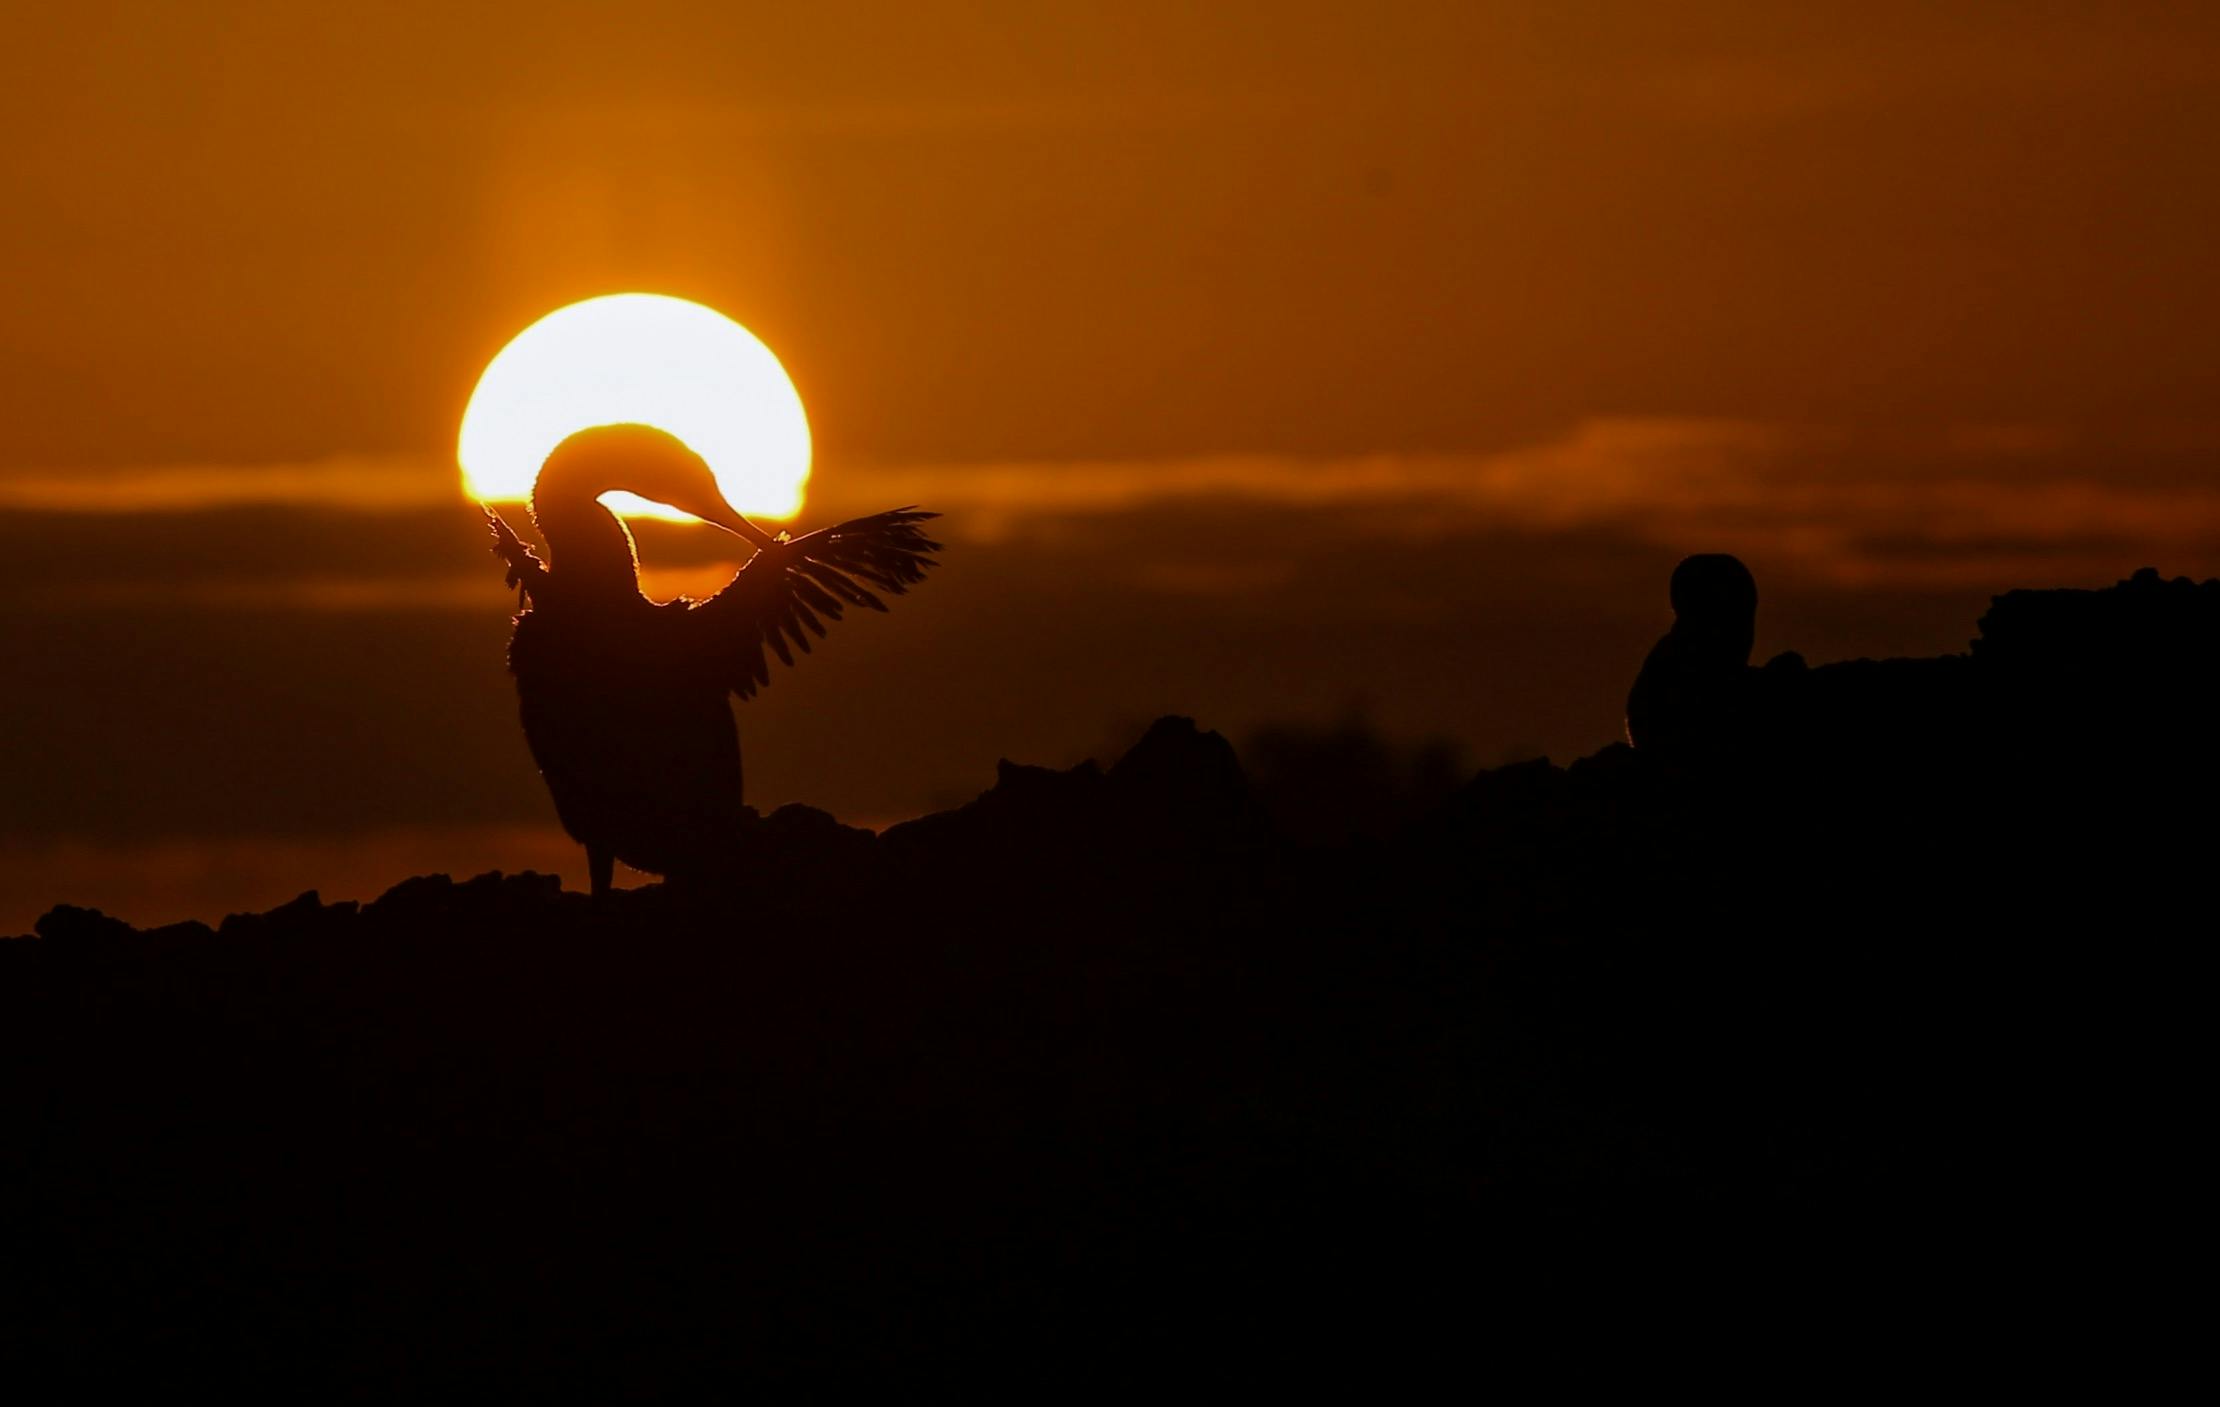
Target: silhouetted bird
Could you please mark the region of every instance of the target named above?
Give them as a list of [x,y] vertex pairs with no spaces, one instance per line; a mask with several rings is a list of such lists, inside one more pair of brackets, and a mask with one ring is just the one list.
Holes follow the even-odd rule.
[[[744,815],[742,757],[727,694],[748,698],[770,680],[767,652],[787,665],[851,605],[885,611],[880,593],[900,595],[922,579],[939,547],[919,526],[937,515],[906,508],[864,517],[792,539],[762,531],[729,505],[705,463],[671,436],[646,426],[624,425],[581,431],[558,446],[544,463],[533,489],[530,510],[550,553],[544,565],[489,508],[495,549],[530,602],[517,618],[509,652],[525,735],[567,832],[586,847],[594,894],[609,890],[614,862],[681,880],[713,875],[734,858]],[[641,593],[632,535],[598,498],[619,489],[679,510],[752,541],[759,550],[728,585],[708,600],[655,604]]]
[[1669,589],[1676,622],[1648,655],[1626,701],[1626,730],[1629,741],[1639,749],[1691,760],[1717,759],[1745,739],[1751,691],[1749,661],[1754,644],[1757,591],[1753,576],[1737,558],[1726,554],[1699,554],[1684,559],[1673,573]]

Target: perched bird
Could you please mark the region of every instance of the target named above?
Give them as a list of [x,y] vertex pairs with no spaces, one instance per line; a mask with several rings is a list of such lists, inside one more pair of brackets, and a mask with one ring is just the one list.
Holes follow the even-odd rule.
[[1752,701],[1749,663],[1754,643],[1758,592],[1747,566],[1729,554],[1699,554],[1683,559],[1672,575],[1669,594],[1676,619],[1670,631],[1654,645],[1629,693],[1625,714],[1628,739],[1636,748],[1691,761],[1714,761],[1747,745]]
[[[728,695],[748,698],[770,681],[769,655],[788,665],[851,606],[886,611],[881,593],[898,596],[923,579],[939,547],[920,526],[937,515],[907,507],[845,522],[796,538],[766,533],[729,505],[706,464],[675,438],[645,425],[619,425],[581,431],[558,445],[539,470],[529,508],[550,556],[544,564],[491,509],[486,510],[497,554],[528,604],[517,617],[509,651],[525,735],[566,831],[586,848],[594,894],[609,891],[615,862],[682,881],[707,878],[731,863],[744,820],[742,756]],[[724,588],[705,601],[651,602],[640,590],[635,545],[622,520],[597,500],[618,489],[679,510],[750,541],[758,551]]]

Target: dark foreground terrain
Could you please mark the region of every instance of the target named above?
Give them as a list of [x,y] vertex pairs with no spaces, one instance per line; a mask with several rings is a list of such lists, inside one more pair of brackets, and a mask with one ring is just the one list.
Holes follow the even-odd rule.
[[1389,834],[1308,845],[1272,825],[1223,739],[1169,718],[1108,769],[1003,768],[976,803],[872,836],[798,806],[764,818],[738,890],[716,898],[638,889],[599,907],[542,875],[412,878],[365,907],[303,898],[270,913],[145,932],[65,907],[1,950],[11,1345],[95,1388],[225,1379],[326,1396],[653,1396],[715,1378],[823,1389],[866,1378],[1015,1374],[1062,1393],[1133,1373],[1167,1385],[1260,1384],[1354,1362],[1373,1382],[1444,1361],[1477,1382],[1531,1321],[1593,1326],[1597,1298],[1709,1325],[1683,1346],[1744,1360],[1786,1320],[1830,1343],[1823,1364],[2092,1340],[2115,1315],[2165,1335],[2145,1261],[2202,1256],[2188,1152],[2205,1118],[2220,586],[2142,576],[2113,590],[2000,597],[1967,656],[1751,672],[1774,684],[1740,751],[1688,766],[1616,746],[1571,765],[1498,768]]

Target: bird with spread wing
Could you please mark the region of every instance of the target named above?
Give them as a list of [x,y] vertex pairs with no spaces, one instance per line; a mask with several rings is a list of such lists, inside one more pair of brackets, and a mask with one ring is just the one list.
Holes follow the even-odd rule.
[[[566,831],[586,848],[594,894],[608,892],[615,862],[685,882],[723,873],[735,856],[745,815],[739,742],[728,695],[748,698],[771,681],[771,659],[789,666],[852,607],[881,611],[925,577],[941,547],[923,529],[935,514],[908,507],[854,519],[798,537],[769,534],[732,508],[706,464],[672,436],[643,425],[619,425],[580,431],[556,447],[540,469],[529,508],[550,555],[544,562],[489,508],[493,546],[523,598],[508,653],[525,734]],[[637,554],[629,530],[599,499],[619,489],[676,509],[748,540],[758,551],[723,589],[704,601],[653,602],[640,591]]]

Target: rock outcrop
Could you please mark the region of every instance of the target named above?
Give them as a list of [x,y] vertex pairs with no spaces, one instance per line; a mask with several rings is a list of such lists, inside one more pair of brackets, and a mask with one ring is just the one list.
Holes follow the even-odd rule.
[[[793,1384],[978,1359],[1068,1367],[1093,1329],[1146,1305],[1167,1324],[1216,1324],[1230,1302],[1252,1323],[1351,1336],[1482,1312],[1474,1278],[1511,1286],[1510,1247],[1665,1202],[1770,1220],[1823,1208],[1832,1235],[1865,1251],[1927,1236],[1961,1192],[1998,1217],[2038,1201],[2048,1230],[2099,1195],[2121,1244],[2174,1215],[2164,1176],[2183,1110],[2198,1107],[2209,873],[2220,589],[2142,575],[2110,590],[1999,597],[1968,656],[1775,669],[1781,718],[1740,763],[1699,766],[1618,745],[1562,768],[1541,760],[1486,771],[1396,835],[1303,845],[1273,832],[1224,738],[1168,717],[1114,764],[1057,771],[1005,762],[975,802],[871,836],[803,806],[751,820],[751,859],[729,892],[621,891],[600,905],[540,874],[410,878],[365,906],[302,897],[269,913],[146,932],[65,904],[0,952],[0,1009],[17,1205],[31,1209],[40,1288],[14,1329],[85,1361],[252,1364],[281,1377],[379,1394],[494,1362],[508,1391],[572,1394],[687,1379],[735,1364]],[[1120,1352],[1163,1367],[1193,1343],[1171,1329]]]

